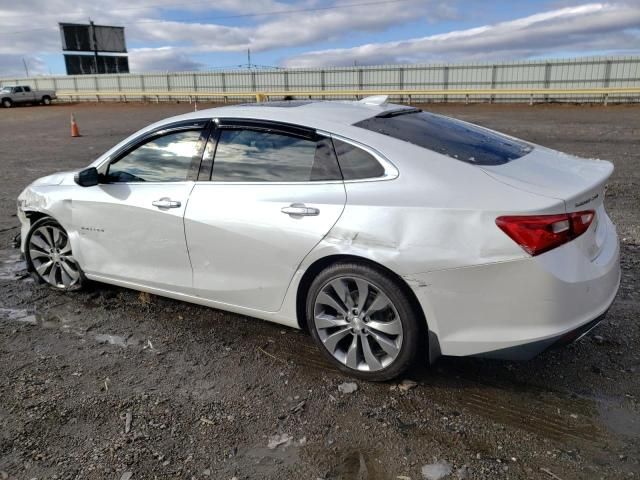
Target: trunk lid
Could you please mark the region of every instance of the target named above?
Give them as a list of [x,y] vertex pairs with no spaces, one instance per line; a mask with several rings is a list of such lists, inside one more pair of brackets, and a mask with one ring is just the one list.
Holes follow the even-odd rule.
[[589,229],[575,241],[590,259],[595,259],[600,252],[606,235],[607,222],[604,207],[605,186],[614,169],[613,164],[607,161],[581,158],[537,146],[532,152],[520,158],[501,165],[484,165],[479,167],[496,180],[522,190],[544,196],[564,201],[567,213],[591,210],[596,212],[595,217]]

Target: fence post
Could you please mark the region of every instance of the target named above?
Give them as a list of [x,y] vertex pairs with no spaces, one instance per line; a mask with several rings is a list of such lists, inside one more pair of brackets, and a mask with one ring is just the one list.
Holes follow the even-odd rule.
[[143,93],[142,100],[144,103],[146,100],[146,94],[145,96],[146,90],[145,79],[144,75],[140,75],[141,85],[141,89]]
[[[493,64],[491,68],[492,68],[491,73],[491,87],[490,85],[491,90],[495,90],[497,81],[497,65]],[[489,102],[491,105],[494,101],[495,97],[494,95],[490,95]]]
[[[404,83],[405,69],[401,66],[398,71],[398,76],[399,76],[398,80],[399,90],[404,90]],[[400,103],[402,103],[404,99],[404,95],[400,95]]]
[[[550,88],[550,84],[551,72],[552,64],[547,62],[545,65],[544,78],[544,86],[545,90]],[[549,101],[549,95],[545,93],[544,99],[547,104]]]
[[[222,87],[222,91],[225,92],[227,91],[226,82],[226,77],[225,72],[221,72],[221,79]],[[228,102],[228,98],[226,95],[222,98],[224,99],[224,103],[226,103]]]
[[[120,93],[122,92],[120,75],[116,75],[117,84],[118,92]],[[119,101],[122,101],[122,95],[119,95]],[[125,104],[126,102],[126,96],[125,98]]]
[[[323,91],[326,90],[325,70],[326,69],[322,69],[320,73],[321,90]],[[321,97],[323,101],[324,100],[327,98],[324,95]]]
[[[449,68],[450,67],[446,66],[443,69],[443,88],[444,90],[448,90],[449,82]],[[448,102],[448,96],[444,94],[443,98],[443,102],[446,103]]]
[[[603,87],[606,88],[610,87],[611,71],[611,67],[612,63],[611,60],[607,60],[605,65],[605,69],[603,83]],[[605,94],[603,98],[603,102],[606,107],[608,103],[608,95]]]

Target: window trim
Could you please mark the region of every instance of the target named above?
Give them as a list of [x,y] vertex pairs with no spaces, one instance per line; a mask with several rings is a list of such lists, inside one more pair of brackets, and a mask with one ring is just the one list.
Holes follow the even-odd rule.
[[200,136],[198,140],[197,151],[192,160],[187,177],[187,179],[179,181],[163,182],[101,182],[100,185],[146,185],[169,184],[181,184],[196,181],[202,160],[207,140],[209,136],[211,119],[200,119],[186,120],[165,125],[149,131],[133,139],[104,160],[97,168],[100,174],[101,178],[106,180],[106,175],[111,164],[115,163],[133,151],[156,138],[175,133],[185,131],[195,131],[200,130]]
[[269,181],[220,181],[212,180],[213,170],[215,167],[215,156],[216,155],[221,132],[225,129],[243,129],[273,133],[292,136],[318,142],[321,138],[331,138],[329,134],[322,133],[312,128],[281,122],[257,119],[252,119],[233,117],[225,118],[221,117],[212,119],[211,135],[210,139],[215,136],[216,145],[213,149],[213,159],[208,179],[204,180],[198,179],[198,183],[203,183],[215,185],[307,185],[340,184],[344,183],[343,179],[334,180],[282,181],[275,182]]

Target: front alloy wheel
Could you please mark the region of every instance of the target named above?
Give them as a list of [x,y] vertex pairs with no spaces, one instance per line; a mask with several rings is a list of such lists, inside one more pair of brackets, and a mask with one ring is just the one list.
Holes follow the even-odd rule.
[[322,351],[342,370],[354,376],[374,381],[386,380],[401,374],[413,361],[421,343],[421,332],[420,321],[404,291],[391,276],[381,271],[362,264],[337,264],[322,272],[311,285],[308,306],[308,313],[313,336],[322,347]]
[[67,233],[57,222],[49,218],[44,218],[34,223],[27,237],[26,247],[27,259],[32,270],[40,280],[56,288],[64,290],[72,290],[80,287],[82,280],[82,274],[79,266],[73,257],[71,247]]

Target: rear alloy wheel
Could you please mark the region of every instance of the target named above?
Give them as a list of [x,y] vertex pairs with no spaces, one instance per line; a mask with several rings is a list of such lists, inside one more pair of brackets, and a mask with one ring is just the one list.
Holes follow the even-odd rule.
[[353,376],[373,381],[384,381],[400,375],[413,363],[421,344],[422,332],[420,321],[404,291],[390,275],[362,264],[337,264],[321,272],[311,285],[307,303],[307,313],[313,337],[322,346],[321,350],[342,370]]
[[2,106],[5,108],[11,108],[13,104],[13,102],[9,99],[3,99],[2,102]]
[[80,268],[72,254],[71,245],[66,231],[54,220],[50,218],[43,218],[34,223],[27,236],[25,248],[27,261],[31,270],[39,280],[46,283],[55,288],[68,291],[77,289],[82,286],[83,276]]
[[51,98],[48,96],[44,96],[42,99],[43,106],[44,105],[50,105],[51,103]]

